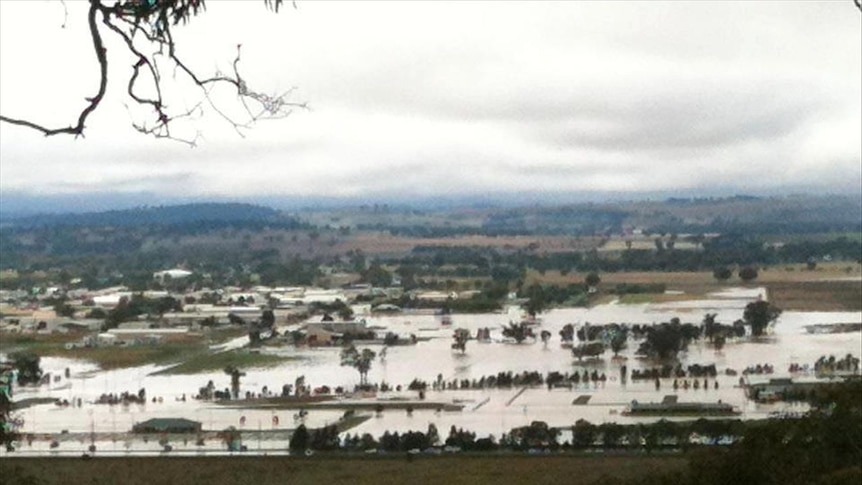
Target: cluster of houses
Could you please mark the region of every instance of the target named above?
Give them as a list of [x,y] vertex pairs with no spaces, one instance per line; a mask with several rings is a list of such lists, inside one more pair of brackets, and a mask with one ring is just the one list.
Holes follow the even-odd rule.
[[[366,284],[354,284],[342,288],[332,289],[305,287],[277,287],[257,286],[249,288],[228,287],[213,289],[203,289],[186,293],[173,293],[166,291],[147,291],[135,293],[122,286],[93,290],[55,286],[25,290],[0,290],[0,333],[67,334],[80,336],[79,340],[67,343],[67,348],[156,344],[168,336],[197,330],[205,326],[219,326],[242,321],[249,322],[260,321],[264,310],[271,310],[277,324],[302,320],[311,305],[331,306],[340,302],[347,305],[358,300],[368,301],[377,297],[389,300],[403,296],[402,288],[376,288]],[[400,308],[391,304],[383,304],[373,308],[368,304],[355,304],[348,306],[357,319],[349,321],[308,322],[303,328],[308,344],[327,345],[338,342],[346,335],[367,337],[376,330],[367,327],[364,318],[374,311],[397,312]],[[182,311],[170,311],[156,315],[140,315],[133,320],[120,323],[114,328],[106,329],[105,316],[112,310],[136,295],[152,300],[171,298],[181,302]],[[474,295],[435,291],[420,291],[411,293],[410,297],[435,303]],[[171,269],[153,273],[153,280],[160,282],[183,280],[194,273],[181,269]],[[56,311],[58,300],[67,311],[60,313]]]

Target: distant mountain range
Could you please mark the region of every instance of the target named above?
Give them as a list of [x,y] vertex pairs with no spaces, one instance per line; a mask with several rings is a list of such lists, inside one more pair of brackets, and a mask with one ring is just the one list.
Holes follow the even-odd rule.
[[195,203],[169,206],[146,206],[129,209],[98,212],[54,214],[24,215],[8,217],[3,221],[5,225],[19,227],[58,226],[122,226],[174,225],[213,222],[225,223],[236,222],[283,222],[281,213],[271,208],[256,205],[240,203]]
[[258,204],[235,202],[202,202],[173,205],[144,205],[133,208],[94,212],[26,215],[6,213],[0,222],[3,231],[58,227],[175,227],[179,230],[207,231],[225,227],[300,229],[305,228],[349,228],[390,231],[403,235],[414,236],[473,234],[581,234],[618,233],[628,229],[641,228],[656,233],[709,233],[744,232],[750,234],[804,234],[862,230],[862,199],[850,196],[831,196],[759,197],[738,195],[730,197],[676,197],[658,201],[624,201],[597,203],[532,204],[514,205],[475,204],[466,212],[461,209],[431,208],[421,205],[360,204],[347,206],[299,210],[290,213]]
[[[411,196],[395,196],[383,193],[370,193],[352,197],[275,195],[240,197],[191,197],[158,195],[146,192],[123,193],[113,192],[39,195],[9,190],[0,191],[0,221],[42,214],[77,214],[141,208],[216,203],[237,203],[268,207],[278,210],[291,211],[334,209],[364,205],[385,204],[390,207],[424,210],[447,210],[459,208],[513,208],[529,206],[549,207],[584,203],[603,204],[649,201],[653,202],[697,200],[705,201],[738,197],[777,198],[798,197],[790,194],[799,194],[803,197],[819,198],[822,192],[805,187],[789,187],[779,191],[740,192],[737,188],[715,187],[710,189],[649,192],[557,192],[537,191]],[[853,193],[831,194],[852,199],[862,206],[862,191]]]

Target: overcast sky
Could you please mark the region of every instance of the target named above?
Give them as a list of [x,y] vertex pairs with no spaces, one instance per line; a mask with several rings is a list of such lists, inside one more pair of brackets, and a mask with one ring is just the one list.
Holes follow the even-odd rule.
[[[62,136],[46,138],[34,131],[0,123],[0,197],[105,192],[148,192],[163,197],[334,196],[454,196],[508,192],[543,194],[585,192],[643,193],[661,191],[776,193],[782,189],[854,193],[862,192],[862,65],[860,13],[851,0],[806,2],[437,2],[301,2],[274,15],[260,2],[207,1],[208,11],[177,31],[178,50],[202,76],[230,66],[237,44],[242,43],[244,75],[254,89],[274,93],[297,87],[291,99],[311,105],[285,119],[257,124],[243,139],[211,109],[190,128],[203,133],[197,148],[143,136],[133,131],[124,93],[131,63],[108,32],[109,95],[89,121],[85,140]],[[86,3],[69,0],[66,27],[60,1],[0,1],[0,113],[52,125],[72,125],[88,97],[97,91],[98,72],[86,26]],[[196,92],[177,89],[171,107],[191,106],[199,99]],[[230,109],[234,98],[219,98]]]

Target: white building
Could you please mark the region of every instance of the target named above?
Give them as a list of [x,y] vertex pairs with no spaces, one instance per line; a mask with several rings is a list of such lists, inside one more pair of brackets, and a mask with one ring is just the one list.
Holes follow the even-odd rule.
[[193,272],[181,269],[176,268],[174,269],[164,270],[153,273],[153,279],[157,280],[163,284],[166,279],[173,280],[182,279],[191,276]]

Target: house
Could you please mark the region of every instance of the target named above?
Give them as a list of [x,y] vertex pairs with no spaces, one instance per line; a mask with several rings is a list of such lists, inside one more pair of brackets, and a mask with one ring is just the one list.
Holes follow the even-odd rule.
[[308,322],[304,325],[306,332],[311,332],[320,329],[335,333],[344,334],[346,333],[359,334],[367,332],[367,327],[366,322],[363,318],[359,320],[343,321],[330,321]]
[[810,378],[772,377],[765,379],[755,377],[748,379],[745,389],[748,398],[758,402],[769,402],[781,400],[802,400],[821,387],[843,382],[842,378]]
[[127,291],[121,291],[119,292],[97,295],[92,298],[94,305],[106,308],[110,307],[111,308],[116,307],[122,299],[129,299],[132,297],[132,293]]
[[170,269],[153,273],[153,279],[159,281],[160,283],[164,283],[166,279],[169,280],[176,280],[186,278],[194,274],[190,271],[179,269]]
[[458,293],[454,292],[431,291],[415,292],[414,297],[415,299],[433,302],[444,302],[451,299],[452,300],[458,299]]
[[720,400],[714,403],[708,402],[678,402],[675,395],[665,396],[664,401],[657,403],[653,402],[647,403],[641,403],[635,400],[632,401],[629,407],[621,413],[625,416],[723,416],[736,415],[742,413],[730,404],[724,403]]
[[101,327],[101,321],[97,320],[95,326],[89,321],[66,321],[58,325],[55,330],[59,333],[68,334],[79,334],[97,330]]
[[135,433],[198,433],[202,431],[202,426],[200,422],[195,421],[183,418],[153,418],[146,421],[135,424],[131,431]]
[[348,299],[343,293],[337,290],[328,290],[322,289],[310,288],[305,290],[302,297],[303,303],[307,305],[313,303],[334,303],[338,301],[346,302]]
[[101,333],[97,335],[96,341],[97,345],[102,346],[109,346],[118,344],[118,339],[116,335],[109,333]]
[[306,342],[310,345],[332,345],[340,339],[342,338],[343,334],[330,331],[320,327],[316,327],[306,328]]
[[375,306],[372,311],[379,312],[400,312],[403,310],[398,306],[391,304],[385,303]]

